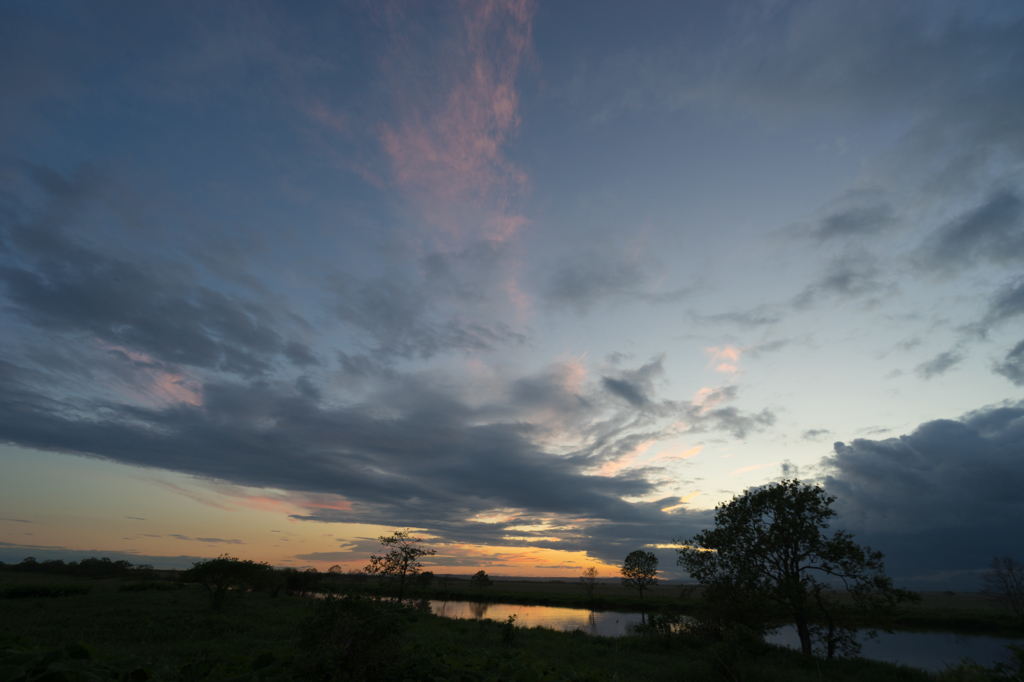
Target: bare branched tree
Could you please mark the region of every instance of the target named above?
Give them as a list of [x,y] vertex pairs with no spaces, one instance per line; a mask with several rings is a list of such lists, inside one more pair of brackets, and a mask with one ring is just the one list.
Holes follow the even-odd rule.
[[593,601],[594,594],[597,582],[598,572],[596,568],[592,566],[583,571],[579,578],[579,583],[581,587],[587,595],[588,600]]
[[982,575],[983,585],[982,593],[1002,603],[1012,609],[1020,620],[1024,622],[1024,565],[1008,556],[994,557],[990,565],[990,570]]

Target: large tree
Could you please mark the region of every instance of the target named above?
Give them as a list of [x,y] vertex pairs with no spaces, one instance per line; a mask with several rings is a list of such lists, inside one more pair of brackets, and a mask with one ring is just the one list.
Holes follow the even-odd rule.
[[982,594],[988,596],[1012,609],[1019,619],[1024,623],[1024,565],[1008,556],[994,557],[990,565],[990,570],[982,575],[983,585]]
[[194,563],[192,568],[180,572],[177,579],[182,583],[201,583],[209,592],[211,609],[219,609],[226,601],[230,594],[239,595],[250,590],[259,589],[275,571],[270,565],[262,562],[258,563],[251,560],[243,560],[224,554],[217,558],[205,560]]
[[641,600],[643,596],[643,590],[658,585],[657,571],[658,557],[652,552],[646,552],[642,550],[635,550],[626,556],[621,572],[623,586],[638,589]]
[[[829,520],[837,514],[831,507],[836,498],[817,486],[803,484],[798,480],[786,480],[750,490],[716,507],[715,528],[698,533],[693,539],[679,540],[677,563],[703,586],[707,594],[741,603],[743,612],[762,613],[771,606],[796,625],[804,655],[812,655],[812,638],[819,641],[830,659],[838,651],[849,654],[860,651],[854,626],[866,616],[875,621],[898,602],[916,597],[910,593],[893,587],[891,579],[885,576],[882,553],[856,544],[850,534],[839,529],[828,535]],[[842,599],[829,590],[843,586],[848,594]]]
[[436,550],[430,549],[424,549],[418,546],[423,540],[412,536],[410,530],[396,531],[390,536],[382,536],[378,538],[383,547],[389,550],[384,556],[371,555],[370,563],[363,569],[366,573],[379,575],[398,584],[398,600],[402,600],[404,596],[404,588],[408,580],[420,572],[422,565],[418,560],[422,557],[436,554]]

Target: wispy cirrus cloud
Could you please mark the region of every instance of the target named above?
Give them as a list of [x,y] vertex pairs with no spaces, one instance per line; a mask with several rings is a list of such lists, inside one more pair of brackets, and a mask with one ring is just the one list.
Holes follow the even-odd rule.
[[[510,237],[527,221],[512,208],[512,198],[527,188],[528,176],[505,156],[502,147],[516,133],[519,123],[519,97],[515,86],[520,66],[531,50],[531,24],[535,6],[531,0],[491,0],[461,4],[461,21],[453,21],[448,38],[428,46],[418,44],[403,12],[392,13],[392,48],[382,64],[394,98],[395,119],[380,124],[380,142],[390,161],[394,182],[405,190],[432,223],[450,236],[461,237],[468,233],[500,240]],[[425,51],[431,53],[435,70],[429,88],[412,80],[420,70]]]

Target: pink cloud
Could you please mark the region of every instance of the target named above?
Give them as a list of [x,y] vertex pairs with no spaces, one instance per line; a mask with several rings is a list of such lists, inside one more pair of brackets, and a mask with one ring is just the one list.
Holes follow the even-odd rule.
[[727,345],[723,347],[709,347],[704,350],[712,355],[708,366],[715,365],[714,369],[718,372],[729,373],[738,373],[738,362],[743,350],[731,345]]
[[134,374],[131,383],[118,382],[117,386],[111,385],[110,387],[133,400],[150,405],[159,405],[175,403],[185,403],[197,406],[202,404],[201,389],[198,383],[181,374],[166,371],[161,363],[146,354],[130,350],[121,346],[112,345],[97,339],[97,344],[106,351],[117,351],[132,361]]
[[770,463],[743,467],[736,470],[727,475],[731,476],[758,470],[767,468],[778,465],[778,462],[774,462]]
[[641,456],[645,454],[646,452],[655,441],[645,441],[629,452],[618,459],[606,462],[601,468],[598,473],[603,476],[612,476],[624,469],[633,466]]
[[531,23],[534,10],[533,0],[488,0],[460,3],[462,22],[454,41],[432,65],[437,68],[429,75],[434,91],[408,87],[410,73],[422,70],[423,51],[414,48],[410,37],[397,28],[393,34],[394,47],[383,65],[392,85],[397,120],[381,124],[379,139],[390,161],[394,182],[408,193],[429,221],[449,235],[460,237],[470,233],[501,241],[511,237],[528,221],[510,207],[512,198],[526,189],[529,178],[503,155],[502,145],[516,133],[519,124],[518,99],[515,83],[521,62],[531,49]]
[[347,116],[342,113],[335,112],[331,109],[323,102],[319,100],[314,100],[302,108],[305,113],[319,122],[323,125],[337,133],[345,133],[349,131],[349,124]]

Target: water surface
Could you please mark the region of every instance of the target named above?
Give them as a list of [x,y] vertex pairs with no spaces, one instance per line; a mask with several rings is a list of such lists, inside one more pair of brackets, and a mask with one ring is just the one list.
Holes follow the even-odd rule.
[[[1021,640],[975,635],[969,636],[929,632],[880,632],[878,641],[864,641],[862,656],[869,659],[902,664],[933,671],[943,670],[950,664],[957,664],[965,657],[989,667],[998,661],[1010,662],[1006,645]],[[642,613],[627,613],[558,607],[434,600],[430,602],[433,613],[444,617],[466,619],[489,619],[501,622],[507,620],[510,615],[516,615],[516,625],[522,627],[544,627],[561,631],[581,630],[591,635],[610,636],[625,636],[633,633],[633,625],[642,622]],[[766,638],[772,643],[799,649],[799,640],[794,626],[789,626]]]

